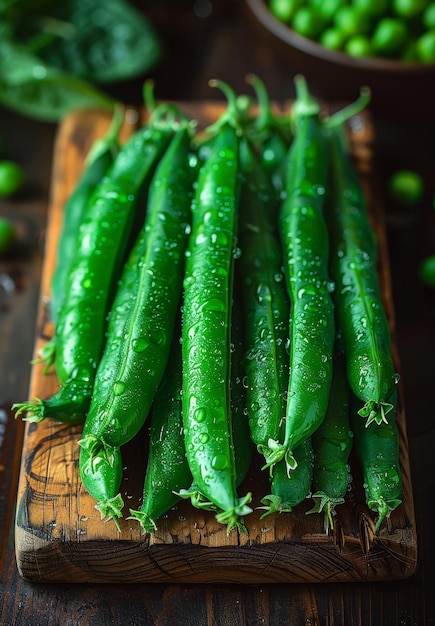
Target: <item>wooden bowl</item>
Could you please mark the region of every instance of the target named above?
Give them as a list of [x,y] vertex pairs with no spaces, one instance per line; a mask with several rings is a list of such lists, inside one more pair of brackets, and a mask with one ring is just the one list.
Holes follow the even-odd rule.
[[274,17],[268,8],[265,0],[246,0],[246,5],[260,33],[265,39],[267,44],[278,55],[281,61],[288,62],[291,72],[304,74],[313,93],[317,96],[334,100],[352,100],[356,97],[361,86],[366,85],[372,89],[372,98],[371,109],[389,118],[416,116],[416,122],[433,115],[435,104],[435,64],[428,65],[383,59],[355,58],[340,52],[329,50],[317,43],[300,35]]

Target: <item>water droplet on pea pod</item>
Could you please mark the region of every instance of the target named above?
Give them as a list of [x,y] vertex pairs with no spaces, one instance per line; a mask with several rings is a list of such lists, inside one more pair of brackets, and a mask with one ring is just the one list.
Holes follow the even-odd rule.
[[258,287],[257,290],[257,297],[258,301],[260,304],[264,302],[271,302],[272,300],[272,295],[269,286],[261,283]]
[[212,244],[218,244],[216,245],[226,246],[228,243],[228,238],[227,234],[221,231],[217,231],[211,234],[211,240]]
[[118,381],[113,384],[113,388],[112,388],[114,396],[119,396],[123,394],[124,393],[126,388],[126,384],[122,381]]
[[140,338],[135,338],[132,342],[132,350],[137,353],[140,353],[144,351],[148,348],[149,344],[147,340],[145,338],[139,337]]
[[150,341],[154,344],[158,346],[164,345],[165,344],[167,340],[167,336],[165,332],[161,329],[153,329],[151,333],[150,334]]
[[258,411],[260,409],[260,405],[257,401],[253,401],[250,406],[249,408],[250,412],[254,413]]
[[203,303],[199,309],[201,312],[205,310],[208,311],[216,311],[220,312],[225,310],[225,303],[221,300],[217,298],[213,298]]
[[195,244],[198,245],[204,244],[207,242],[207,238],[205,234],[201,232],[196,236],[195,240]]
[[198,407],[194,410],[193,417],[197,422],[201,423],[205,421],[207,416],[207,411],[205,407]]
[[207,444],[210,438],[208,434],[208,433],[203,432],[199,434],[196,440],[196,442],[200,444]]
[[215,455],[212,460],[211,463],[212,468],[216,470],[221,470],[225,469],[228,465],[228,461],[227,457],[223,454],[219,453],[220,454]]
[[90,370],[86,367],[81,366],[77,366],[72,372],[67,382],[69,382],[73,380],[77,380],[85,382],[89,382],[91,379],[93,375]]

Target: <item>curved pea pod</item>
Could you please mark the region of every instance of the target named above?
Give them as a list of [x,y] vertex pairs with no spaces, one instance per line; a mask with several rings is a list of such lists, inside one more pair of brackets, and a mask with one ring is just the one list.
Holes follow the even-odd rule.
[[143,499],[139,510],[130,510],[131,517],[138,520],[146,533],[154,533],[157,529],[157,520],[181,499],[177,492],[191,482],[192,478],[186,457],[183,429],[181,391],[182,381],[181,350],[179,333],[175,333],[171,353],[162,383],[158,390],[154,401],[150,423],[150,432],[148,452],[148,459],[143,490]]
[[294,449],[294,455],[296,462],[296,468],[288,474],[286,463],[284,459],[276,463],[271,481],[271,494],[265,496],[260,500],[264,506],[259,508],[265,510],[260,519],[262,519],[274,513],[289,512],[296,506],[309,496],[311,489],[313,473],[313,451],[311,439],[307,438],[299,446]]
[[124,503],[121,495],[119,491],[122,479],[122,460],[121,453],[119,448],[107,448],[102,455],[91,455],[88,447],[81,447],[79,458],[79,470],[81,479],[84,486],[88,492],[96,501],[96,508],[101,512],[101,518],[105,521],[113,520],[120,532],[120,527],[118,519],[122,517],[122,510]]
[[[134,248],[140,248],[140,253],[134,250],[132,254],[138,257],[132,287],[129,279],[127,283],[129,293],[125,293],[125,286],[115,296],[113,317],[109,316],[106,345],[97,369],[91,402],[83,429],[82,446],[88,438],[94,442],[93,453],[107,446],[122,446],[134,437],[141,428],[148,415],[158,387],[164,374],[169,355],[182,286],[185,253],[191,216],[190,211],[196,168],[191,166],[190,128],[183,124],[175,134],[160,162],[150,185],[147,216]],[[121,320],[118,312],[120,298],[125,317]],[[100,441],[99,447],[94,440]],[[127,265],[129,274],[131,265]]]
[[105,136],[96,140],[92,145],[90,150],[85,159],[83,171],[66,202],[63,214],[61,230],[57,244],[56,262],[51,283],[51,312],[54,324],[56,324],[57,316],[63,300],[69,269],[74,260],[77,244],[77,239],[80,226],[86,214],[87,204],[90,200],[95,189],[107,174],[120,150],[119,133],[124,118],[122,106],[116,106],[111,123]]
[[343,503],[352,478],[350,473],[349,458],[353,443],[353,435],[350,423],[350,391],[347,379],[342,353],[337,349],[333,364],[333,373],[330,394],[326,415],[322,423],[312,436],[314,459],[312,490],[312,497],[315,503],[313,508],[307,513],[324,513],[325,529],[333,528],[333,516],[335,507]]
[[288,339],[289,302],[282,270],[283,263],[281,246],[276,229],[278,198],[269,176],[262,167],[247,140],[241,138],[241,160],[242,184],[239,213],[239,247],[242,253],[237,261],[238,282],[243,296],[241,300],[244,312],[246,352],[244,362],[247,384],[247,406],[251,436],[259,452],[267,457],[269,453],[268,442],[277,438],[285,416],[289,366]]
[[372,421],[368,426],[360,417],[361,400],[352,395],[351,416],[351,422],[354,434],[354,444],[362,471],[367,506],[378,515],[374,532],[378,532],[383,522],[402,502],[402,477],[399,454],[399,435],[395,417],[396,407],[396,391],[391,399],[393,407],[389,421],[378,423]]
[[366,424],[385,422],[394,405],[391,399],[398,377],[395,370],[391,350],[390,328],[382,300],[377,270],[377,240],[368,215],[364,193],[359,179],[344,145],[341,128],[332,128],[330,134],[331,176],[331,195],[328,211],[328,218],[331,242],[331,276],[335,284],[334,296],[337,324],[343,339],[349,383],[353,392],[363,403],[359,411]]
[[327,154],[327,142],[319,117],[319,106],[307,93],[305,82],[302,78],[297,78],[298,96],[294,104],[292,113],[295,125],[294,138],[290,148],[285,185],[285,196],[280,207],[279,226],[283,249],[286,283],[290,300],[289,333],[289,375],[284,437],[278,440],[270,439],[269,444],[270,451],[265,466],[271,468],[284,457],[289,472],[298,464],[292,452],[318,428],[326,413],[332,374],[332,361],[335,332],[334,316],[328,269],[329,251],[329,242],[324,210],[328,177]]
[[234,251],[237,229],[236,216],[238,195],[239,141],[238,132],[226,115],[225,119],[219,128],[209,157],[200,169],[193,206],[192,231],[190,235],[186,261],[182,325],[183,383],[183,418],[187,457],[195,485],[205,500],[217,509],[216,519],[227,526],[228,531],[234,527],[241,528],[240,518],[252,511],[247,504],[251,494],[239,499],[236,488],[236,472],[230,420],[230,372],[231,304],[233,295]]
[[156,120],[135,133],[120,151],[108,173],[96,188],[87,207],[86,215],[80,226],[74,260],[68,273],[64,298],[58,314],[55,337],[56,347],[55,367],[60,389],[50,398],[14,405],[18,409],[16,416],[26,411],[28,421],[40,421],[48,417],[64,422],[82,422],[89,408],[97,366],[100,360],[105,342],[106,320],[113,296],[113,291],[122,269],[134,219],[139,206],[143,206],[150,180],[174,132],[173,122],[166,122],[156,113]]
[[[74,261],[78,234],[81,223],[86,213],[87,205],[95,189],[110,169],[120,148],[118,136],[123,119],[123,109],[120,105],[115,108],[112,121],[105,136],[95,140],[85,160],[83,170],[76,184],[64,205],[61,229],[56,249],[56,260],[50,287],[50,301],[51,316],[55,328],[59,311],[64,298],[69,269]],[[56,341],[54,336],[41,350],[36,363],[46,363],[44,373],[54,364]]]

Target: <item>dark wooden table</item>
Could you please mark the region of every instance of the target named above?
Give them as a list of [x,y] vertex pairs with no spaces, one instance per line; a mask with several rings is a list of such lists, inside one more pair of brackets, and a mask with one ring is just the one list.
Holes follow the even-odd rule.
[[[19,161],[27,171],[27,187],[17,199],[0,202],[0,213],[14,218],[20,229],[20,244],[9,257],[0,260],[0,528],[1,551],[0,626],[108,625],[138,626],[207,625],[342,625],[429,626],[435,624],[435,600],[432,588],[435,571],[435,540],[433,535],[435,472],[435,424],[433,418],[433,369],[435,342],[435,293],[421,286],[417,279],[417,265],[424,255],[435,251],[435,228],[431,201],[435,193],[434,122],[417,116],[398,120],[387,112],[374,116],[377,138],[376,154],[381,190],[389,172],[397,166],[415,167],[424,174],[428,190],[426,202],[413,214],[399,217],[386,203],[388,235],[397,323],[397,337],[402,367],[420,556],[417,574],[409,580],[367,584],[235,585],[31,585],[18,576],[14,554],[14,507],[24,424],[14,420],[9,407],[27,396],[32,355],[49,194],[52,151],[56,126],[24,119],[0,108],[0,130],[8,156]],[[193,2],[170,1],[150,3],[150,10],[167,44],[168,56],[157,72],[157,96],[164,98],[192,100],[211,98],[208,80],[213,77],[224,79],[236,89],[243,92],[245,73],[256,72],[264,79],[274,99],[283,100],[292,96],[292,76],[297,72],[258,40],[239,0],[211,2],[212,12],[208,17],[196,17],[192,10]],[[133,83],[117,88],[118,97],[133,103],[140,99],[140,87]]]

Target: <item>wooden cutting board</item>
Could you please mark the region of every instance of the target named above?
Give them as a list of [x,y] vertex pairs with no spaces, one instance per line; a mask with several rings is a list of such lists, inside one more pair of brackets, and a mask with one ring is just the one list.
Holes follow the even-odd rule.
[[[19,572],[27,580],[35,582],[165,582],[188,583],[353,582],[407,578],[415,572],[417,561],[417,544],[402,390],[399,383],[400,406],[397,417],[400,434],[400,455],[404,486],[403,503],[384,524],[378,535],[374,534],[375,515],[366,507],[359,466],[352,457],[353,484],[344,505],[338,508],[333,533],[325,534],[322,515],[305,515],[313,503],[307,500],[292,511],[260,520],[261,511],[255,511],[245,519],[248,534],[240,535],[234,530],[228,536],[225,527],[216,522],[212,513],[193,509],[188,501],[183,501],[160,520],[155,536],[142,535],[138,523],[122,519],[119,535],[113,523],[104,523],[80,480],[78,466],[80,426],[66,426],[47,420],[38,424],[26,423],[16,509],[16,555]],[[84,159],[93,140],[104,133],[110,121],[104,113],[97,111],[72,114],[60,127],[55,146],[51,198],[34,356],[53,334],[49,311],[50,283],[64,204],[81,171]],[[379,270],[384,301],[391,327],[396,370],[400,372],[396,343],[390,276],[383,216],[373,180],[373,129],[368,115],[362,114],[352,119],[349,125],[350,144],[364,185],[380,248]],[[124,449],[125,473],[121,492],[129,508],[138,509],[145,465],[137,437]],[[29,399],[49,396],[58,388],[55,374],[42,375],[42,365],[33,365]],[[181,107],[202,126],[214,120],[223,108],[219,102],[181,103]],[[268,490],[265,473],[254,467],[239,492],[253,491],[254,506]],[[122,135],[128,137],[144,117],[140,111],[128,109]]]

